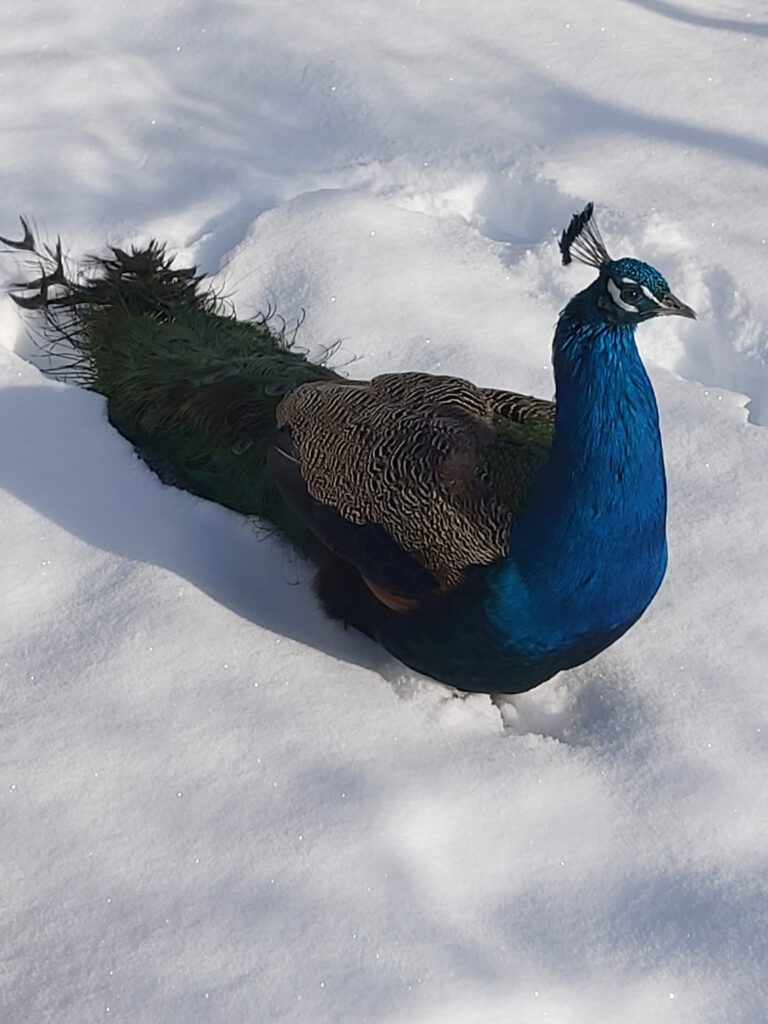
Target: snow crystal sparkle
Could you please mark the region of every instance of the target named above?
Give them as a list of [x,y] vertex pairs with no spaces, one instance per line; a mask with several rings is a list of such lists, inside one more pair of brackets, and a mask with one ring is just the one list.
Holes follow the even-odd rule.
[[[22,359],[35,351],[8,304],[0,305],[0,509],[3,586],[0,614],[5,822],[0,858],[12,956],[3,1012],[8,1021],[117,1019],[182,1024],[283,1020],[303,1024],[387,1018],[387,1023],[653,1019],[654,1024],[755,1024],[766,1015],[761,984],[768,952],[757,892],[763,880],[765,628],[768,617],[768,431],[747,422],[742,393],[768,408],[765,269],[768,41],[752,4],[611,4],[609,15],[593,0],[566,8],[540,0],[488,5],[366,2],[363,24],[339,1],[218,5],[145,5],[140,18],[130,5],[41,0],[4,11],[2,235],[25,209],[79,253],[160,234],[192,254],[246,313],[273,301],[288,319],[307,307],[298,342],[312,352],[341,338],[351,377],[398,366],[440,372],[433,360],[491,386],[513,379],[531,393],[544,394],[550,334],[565,287],[549,248],[550,228],[592,194],[611,215],[611,233],[690,283],[709,311],[696,348],[674,331],[644,340],[667,434],[672,567],[651,619],[594,669],[554,682],[504,729],[447,730],[433,683],[411,678],[395,693],[364,640],[332,632],[314,615],[306,585],[282,583],[283,552],[229,514],[161,485],[110,427],[98,397],[45,381]],[[211,670],[224,648],[260,682],[231,688]],[[644,230],[650,208],[689,248],[666,247]],[[443,209],[447,178],[469,196],[466,218]],[[551,699],[559,694],[570,738],[554,740]],[[488,236],[488,217],[512,239],[527,225],[524,248]],[[497,174],[499,190],[473,184]]]

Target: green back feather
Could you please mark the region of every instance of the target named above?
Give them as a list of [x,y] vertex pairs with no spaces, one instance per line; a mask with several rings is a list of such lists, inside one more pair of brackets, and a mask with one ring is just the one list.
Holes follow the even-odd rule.
[[[63,361],[55,373],[99,392],[107,398],[109,419],[164,481],[243,513],[264,519],[303,553],[311,549],[311,539],[298,514],[288,505],[266,471],[266,457],[277,431],[276,409],[284,397],[302,383],[342,379],[326,366],[311,362],[265,317],[240,322],[193,269],[175,269],[163,246],[155,242],[130,253],[114,248],[110,257],[92,259],[88,276],[71,281],[64,272],[60,247],[38,254],[26,232],[24,241],[11,244],[34,253],[41,264],[41,276],[24,288],[33,295],[16,297],[20,305],[44,314],[44,346]],[[478,503],[478,516],[489,518],[493,509],[505,532],[520,513],[549,451],[553,429],[553,405],[529,397],[493,390],[483,392],[462,380],[415,374],[387,375],[367,384],[372,401],[399,398],[405,410],[424,408],[427,418],[435,406],[472,402],[491,409],[493,436],[481,449],[479,475],[502,505]],[[392,514],[398,515],[397,492],[389,496]]]
[[530,493],[531,488],[539,472],[548,458],[554,430],[554,422],[531,420],[520,423],[502,416],[494,416],[493,422],[495,439],[483,453],[488,481],[492,490],[510,509],[515,520],[519,517]]
[[22,304],[43,310],[45,320],[43,344],[59,356],[66,347],[71,355],[57,375],[87,386],[107,397],[109,420],[126,436],[163,480],[243,513],[263,517],[302,551],[308,546],[305,527],[285,503],[265,472],[265,455],[276,430],[275,410],[282,397],[300,383],[337,377],[329,368],[311,362],[294,347],[284,330],[277,330],[264,318],[238,321],[214,292],[204,287],[194,269],[175,270],[163,246],[153,242],[145,249],[128,253],[114,248],[111,258],[93,259],[89,276],[84,281],[67,281],[59,267],[50,274],[50,291],[44,274],[38,285],[41,301],[23,300]]

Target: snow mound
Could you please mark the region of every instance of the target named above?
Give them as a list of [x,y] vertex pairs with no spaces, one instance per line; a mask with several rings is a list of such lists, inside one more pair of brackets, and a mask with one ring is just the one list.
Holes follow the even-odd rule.
[[270,1024],[488,1022],[531,1024],[754,1024],[766,1016],[768,846],[765,805],[768,534],[765,475],[768,420],[764,76],[768,30],[740,0],[723,11],[654,0],[461,5],[372,0],[360,5],[192,0],[141,14],[128,6],[42,3],[6,15],[0,109],[6,129],[0,234],[11,235],[19,211],[35,213],[43,237],[61,233],[73,254],[158,235],[216,277],[245,316],[272,303],[289,319],[307,311],[299,341],[315,353],[341,342],[333,361],[356,374],[420,368],[550,396],[549,345],[557,312],[590,273],[560,266],[554,240],[572,212],[594,198],[609,250],[651,260],[702,317],[697,323],[650,323],[639,333],[662,413],[670,486],[670,574],[639,626],[597,660],[510,702],[461,696],[417,676],[317,611],[304,568],[250,522],[161,484],[109,426],[101,398],[45,379],[11,302],[0,303],[0,511],[5,598],[0,613],[3,742],[0,866],[5,883],[2,1000],[7,1021]]

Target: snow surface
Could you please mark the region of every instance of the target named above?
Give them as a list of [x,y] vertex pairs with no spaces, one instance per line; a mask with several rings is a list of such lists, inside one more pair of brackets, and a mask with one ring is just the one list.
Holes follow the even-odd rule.
[[578,3],[435,0],[190,0],[9,3],[0,14],[0,118],[3,130],[0,232],[12,234],[20,211],[79,253],[156,234],[214,273],[246,315],[272,302],[289,318],[307,310],[301,340],[314,351],[341,341],[334,363],[354,362],[354,373],[419,368],[550,395],[549,344],[557,311],[590,274],[559,266],[552,235],[591,197],[611,252],[650,259],[701,315],[699,322],[648,324],[639,335],[660,398],[670,482],[670,572],[644,621],[602,657],[498,708],[482,695],[459,700],[319,614],[303,567],[237,516],[160,484],[109,426],[99,397],[47,380],[28,360],[32,344],[10,302],[0,306],[0,541],[4,579],[0,625],[2,706],[0,1012],[3,1023],[263,1024],[758,1024],[768,1020],[768,842],[766,672],[768,661],[768,293],[767,289],[768,29],[764,5],[738,0],[582,0]]

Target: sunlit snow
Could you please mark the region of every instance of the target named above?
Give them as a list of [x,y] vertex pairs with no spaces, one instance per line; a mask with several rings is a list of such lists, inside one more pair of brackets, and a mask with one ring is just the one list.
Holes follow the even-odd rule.
[[[7,298],[0,304],[0,544],[3,572],[0,643],[2,717],[0,1002],[2,1022],[200,1024],[755,1024],[768,1019],[768,328],[768,17],[748,0],[582,0],[578,3],[435,0],[163,0],[159,3],[6,3],[0,39],[0,234],[15,234],[21,212],[76,255],[156,235],[213,275],[243,316],[274,304],[289,321],[307,312],[299,341],[357,375],[408,368],[465,375],[480,383],[551,396],[549,349],[557,310],[590,279],[587,268],[561,268],[553,239],[573,212],[593,199],[610,252],[650,260],[701,319],[647,324],[638,335],[660,399],[670,486],[670,574],[639,626],[598,659],[498,708],[485,695],[459,699],[320,614],[303,566],[239,516],[162,485],[109,426],[100,397],[46,379],[35,366],[34,341]],[[10,255],[0,265],[7,284],[18,272]]]

